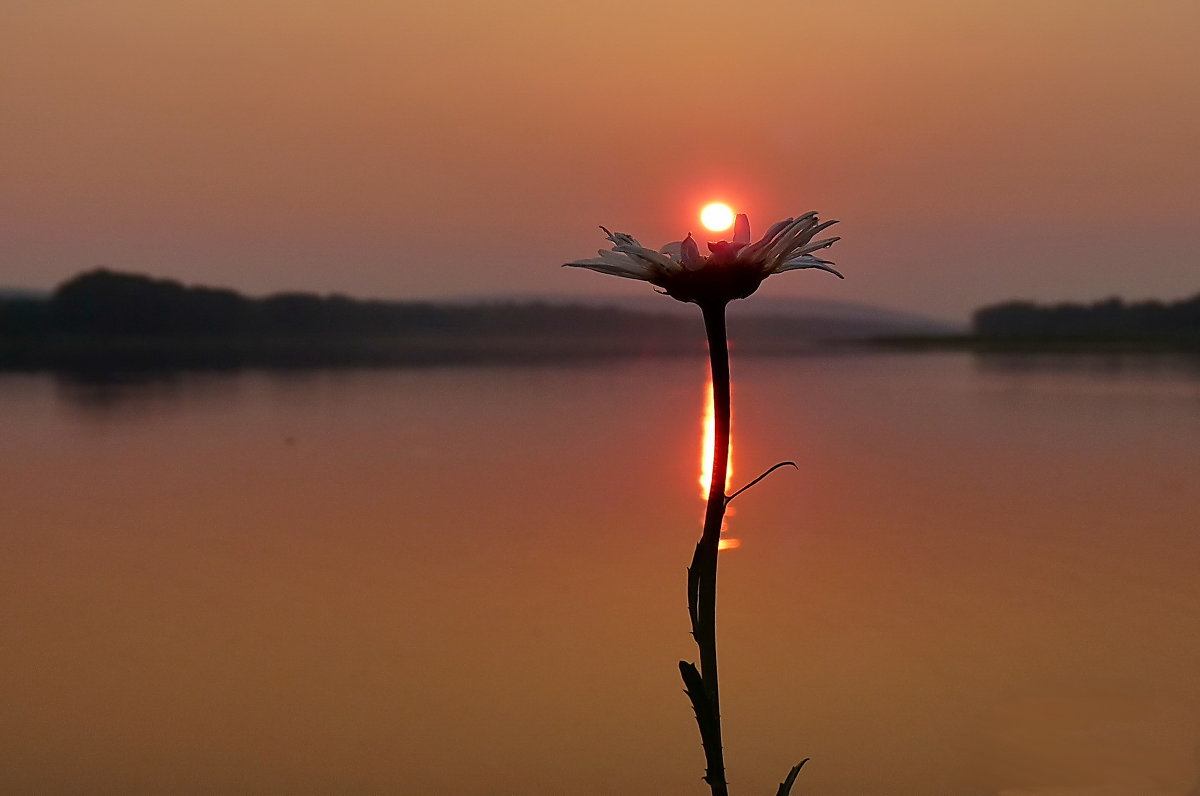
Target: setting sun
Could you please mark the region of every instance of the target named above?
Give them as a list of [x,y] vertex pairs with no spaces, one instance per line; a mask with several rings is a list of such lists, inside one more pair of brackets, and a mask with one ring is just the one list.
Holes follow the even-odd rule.
[[733,224],[735,217],[733,210],[727,205],[723,203],[710,203],[702,209],[700,215],[700,220],[707,229],[714,232],[728,229]]

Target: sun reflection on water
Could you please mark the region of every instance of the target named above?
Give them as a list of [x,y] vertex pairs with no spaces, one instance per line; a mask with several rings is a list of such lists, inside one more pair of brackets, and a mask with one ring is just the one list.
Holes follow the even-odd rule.
[[[706,382],[704,412],[702,423],[703,442],[701,452],[699,481],[701,499],[707,501],[709,489],[713,479],[712,464],[715,441],[715,414],[712,384]],[[725,519],[721,529],[722,537],[719,542],[718,550],[736,549],[741,545],[740,540],[726,536],[728,529],[728,519],[735,512],[731,505],[726,511]],[[731,439],[729,447],[724,491],[729,492],[733,469],[733,447]]]

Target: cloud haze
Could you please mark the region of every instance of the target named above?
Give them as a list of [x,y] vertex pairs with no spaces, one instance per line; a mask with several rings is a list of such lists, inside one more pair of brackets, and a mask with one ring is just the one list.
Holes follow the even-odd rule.
[[556,267],[601,246],[600,222],[657,245],[699,228],[695,215],[704,200],[724,199],[749,213],[759,231],[774,219],[812,209],[843,220],[836,258],[846,282],[806,272],[771,281],[770,292],[867,301],[950,317],[1003,298],[1179,297],[1200,291],[1200,151],[1200,4],[1181,1],[944,2],[914,0],[695,2],[572,4],[553,1],[440,3],[109,0],[105,3],[8,0],[0,18],[0,284],[48,286],[97,263],[259,292],[293,288],[394,297],[494,293],[644,291]]

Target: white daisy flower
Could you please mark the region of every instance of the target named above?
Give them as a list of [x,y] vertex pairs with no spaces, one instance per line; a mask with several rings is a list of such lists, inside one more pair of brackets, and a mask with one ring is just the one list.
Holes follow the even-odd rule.
[[790,270],[816,268],[843,278],[830,261],[818,258],[812,253],[830,246],[841,238],[835,237],[814,240],[816,235],[837,221],[820,222],[814,211],[797,218],[788,218],[773,225],[759,241],[751,244],[748,218],[744,213],[736,216],[733,240],[707,243],[710,254],[704,256],[690,234],[684,240],[667,244],[657,251],[645,248],[632,236],[601,228],[613,245],[612,250],[600,250],[596,258],[572,261],[564,266],[586,268],[607,274],[649,282],[677,300],[700,304],[723,302],[751,295],[768,276]]

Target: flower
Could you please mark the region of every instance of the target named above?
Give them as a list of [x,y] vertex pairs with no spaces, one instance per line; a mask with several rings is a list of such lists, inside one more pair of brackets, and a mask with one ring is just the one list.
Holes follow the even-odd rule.
[[834,237],[813,241],[814,236],[837,221],[820,222],[815,211],[796,218],[788,218],[773,225],[759,241],[751,244],[748,218],[744,213],[736,216],[733,240],[708,243],[709,255],[702,255],[690,233],[684,240],[667,244],[657,251],[643,247],[636,239],[625,233],[614,233],[600,226],[613,245],[612,250],[600,250],[596,258],[572,261],[563,266],[585,268],[611,275],[647,281],[675,299],[699,304],[720,303],[750,296],[767,277],[788,270],[816,268],[843,278],[832,266],[832,262],[815,257],[812,253],[830,246],[840,238]]

